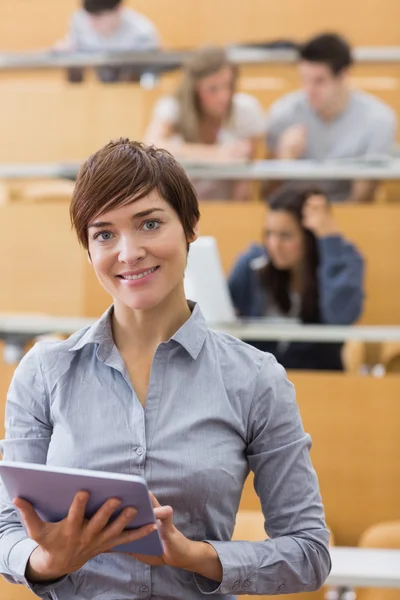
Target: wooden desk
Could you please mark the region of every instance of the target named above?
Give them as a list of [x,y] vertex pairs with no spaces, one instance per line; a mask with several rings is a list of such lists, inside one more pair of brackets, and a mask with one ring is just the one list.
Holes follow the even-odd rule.
[[332,570],[327,580],[327,585],[346,587],[356,587],[400,589],[400,550],[390,550],[340,547],[331,547]]

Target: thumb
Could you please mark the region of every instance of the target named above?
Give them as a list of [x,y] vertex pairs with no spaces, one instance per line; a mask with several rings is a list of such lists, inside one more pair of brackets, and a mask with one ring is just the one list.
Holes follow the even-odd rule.
[[173,510],[171,506],[161,506],[163,507],[158,507],[154,509],[154,513],[156,518],[161,524],[164,528],[168,528],[173,527]]
[[37,514],[33,507],[31,503],[21,498],[16,498],[13,502],[15,506],[18,510],[25,526],[28,536],[36,541],[40,536],[43,529],[44,523]]

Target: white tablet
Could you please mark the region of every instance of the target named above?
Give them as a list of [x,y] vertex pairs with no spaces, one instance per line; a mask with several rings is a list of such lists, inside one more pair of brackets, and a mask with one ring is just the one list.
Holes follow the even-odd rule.
[[[91,493],[87,506],[86,517],[90,518],[108,499],[115,497],[121,499],[121,505],[111,518],[115,518],[124,508],[131,506],[137,509],[137,514],[128,525],[126,529],[135,529],[148,524],[156,522],[146,481],[138,476],[81,469],[58,467],[28,463],[5,461],[0,461],[0,477],[11,499],[19,497],[28,501],[33,505],[40,518],[48,522],[56,522],[65,518],[76,492],[85,491]],[[114,548],[112,551],[127,552],[158,556],[163,554],[163,547],[158,530],[143,538]]]

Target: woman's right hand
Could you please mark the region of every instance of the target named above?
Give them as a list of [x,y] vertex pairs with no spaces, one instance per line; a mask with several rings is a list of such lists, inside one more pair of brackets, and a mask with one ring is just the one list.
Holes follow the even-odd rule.
[[156,529],[156,525],[152,524],[135,530],[123,531],[138,511],[131,507],[124,509],[121,513],[113,522],[109,523],[110,518],[120,505],[120,501],[116,499],[110,499],[102,505],[90,520],[85,519],[85,511],[90,495],[86,492],[79,492],[74,498],[70,507],[67,517],[60,522],[50,523],[42,521],[30,503],[20,498],[14,499],[14,504],[18,510],[25,525],[28,536],[39,544],[30,556],[26,573],[26,578],[32,582],[39,582],[55,580],[78,570],[89,560],[102,553],[110,550],[116,546],[136,540],[146,536]]

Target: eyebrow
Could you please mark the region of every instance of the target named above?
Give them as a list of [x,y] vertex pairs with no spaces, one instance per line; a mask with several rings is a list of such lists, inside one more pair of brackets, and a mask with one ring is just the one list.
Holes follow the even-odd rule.
[[[165,212],[165,210],[161,208],[156,208],[154,207],[137,213],[132,216],[132,221],[133,219],[142,218],[148,216],[156,212]],[[96,222],[89,225],[88,224],[88,229],[93,228],[100,228],[114,225],[110,222],[102,221],[96,221]]]

